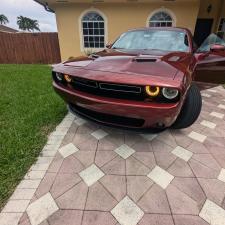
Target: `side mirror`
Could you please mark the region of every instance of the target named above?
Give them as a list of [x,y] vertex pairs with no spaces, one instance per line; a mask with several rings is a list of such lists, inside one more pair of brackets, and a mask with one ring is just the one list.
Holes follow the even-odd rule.
[[223,45],[217,44],[213,44],[212,46],[211,44],[210,51],[212,52],[216,52],[225,51],[225,46]]
[[106,48],[111,49],[112,45],[113,44],[110,43],[106,44]]

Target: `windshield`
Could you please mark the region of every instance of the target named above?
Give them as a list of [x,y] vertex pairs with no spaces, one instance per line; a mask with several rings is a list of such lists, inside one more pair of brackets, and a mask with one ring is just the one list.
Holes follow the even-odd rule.
[[224,38],[220,38],[220,37],[213,33],[214,34],[212,34],[209,36],[208,37],[202,44],[198,50],[197,52],[206,52],[210,51],[210,47],[215,44],[224,45],[225,47],[225,42]]
[[117,49],[124,49],[143,50],[147,50],[151,49],[165,51],[171,51],[188,52],[189,50],[189,45],[187,35],[185,32],[181,31],[172,31],[164,30],[166,31],[158,30],[138,30],[136,31],[132,31],[122,34],[118,40],[113,44],[112,48]]

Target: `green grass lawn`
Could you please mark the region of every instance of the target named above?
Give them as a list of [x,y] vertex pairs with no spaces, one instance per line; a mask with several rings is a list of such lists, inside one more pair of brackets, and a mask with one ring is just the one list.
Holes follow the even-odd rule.
[[62,119],[66,113],[65,103],[55,94],[51,84],[51,68],[46,65],[0,65],[0,209],[4,205],[16,186],[36,159],[47,140],[47,136],[56,126]]

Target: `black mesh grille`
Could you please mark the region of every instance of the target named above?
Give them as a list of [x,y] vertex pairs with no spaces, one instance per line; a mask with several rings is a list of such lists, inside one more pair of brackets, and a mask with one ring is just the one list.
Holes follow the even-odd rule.
[[113,98],[133,100],[142,101],[146,98],[143,91],[143,87],[137,86],[128,85],[116,84],[102,82],[98,82],[85,79],[75,78],[73,78],[72,86],[74,90],[76,90],[92,94],[98,96]]
[[136,93],[140,94],[141,92],[141,87],[132,86],[126,85],[113,84],[105,83],[99,83],[99,88],[105,90],[112,91],[127,92],[132,93]]

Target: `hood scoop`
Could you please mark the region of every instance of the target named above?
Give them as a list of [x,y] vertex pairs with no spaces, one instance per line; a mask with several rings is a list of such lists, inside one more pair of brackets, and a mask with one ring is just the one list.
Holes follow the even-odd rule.
[[134,58],[133,61],[140,62],[156,62],[157,60],[157,58],[150,57],[149,55],[141,55],[139,56]]

